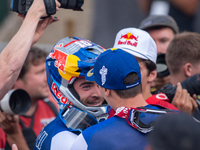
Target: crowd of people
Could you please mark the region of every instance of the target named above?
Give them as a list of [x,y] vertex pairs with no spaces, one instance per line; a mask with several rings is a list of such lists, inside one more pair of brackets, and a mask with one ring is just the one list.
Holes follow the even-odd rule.
[[[200,118],[200,102],[198,98],[200,85],[199,77],[200,71],[200,34],[192,32],[179,32],[179,28],[175,21],[171,16],[165,15],[151,15],[142,21],[139,28],[131,27],[122,29],[116,34],[115,41],[112,48],[106,49],[101,46],[86,39],[78,37],[65,37],[56,43],[49,54],[43,50],[33,46],[39,40],[47,26],[56,21],[53,16],[42,19],[40,18],[47,16],[45,3],[41,0],[34,0],[19,30],[0,54],[0,100],[4,97],[6,93],[12,89],[23,89],[29,94],[31,101],[30,108],[25,114],[19,115],[13,115],[7,114],[1,110],[0,113],[0,149],[5,150],[51,150],[112,149],[118,149],[157,150],[162,149],[169,150],[174,149],[187,150],[198,149],[200,137],[200,128],[199,124]],[[48,99],[50,93],[57,104],[60,110]],[[57,12],[61,4],[56,0],[56,8]],[[162,56],[162,62],[159,61]]]

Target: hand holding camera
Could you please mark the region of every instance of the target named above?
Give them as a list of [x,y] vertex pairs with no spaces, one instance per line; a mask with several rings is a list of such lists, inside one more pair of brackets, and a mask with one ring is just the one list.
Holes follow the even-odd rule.
[[21,131],[19,127],[19,115],[25,114],[29,109],[31,105],[31,101],[30,97],[27,92],[21,89],[17,89],[13,90],[10,90],[4,97],[0,102],[0,125],[1,127],[7,135],[7,136],[11,135],[16,134],[16,135],[21,133]]
[[[195,74],[197,75],[194,75],[181,82],[182,88],[187,90],[191,97],[195,94],[198,95],[200,95],[200,74]],[[176,92],[176,89],[177,87],[171,84],[168,84],[164,86],[159,92],[165,93],[167,97],[168,97],[170,102],[171,102]]]
[[172,104],[177,107],[180,111],[189,115],[193,115],[195,111],[198,106],[196,100],[196,94],[192,95],[194,96],[192,98],[189,93],[188,93],[186,89],[182,89],[182,87],[180,83],[178,83],[177,86],[176,92],[174,98],[172,100]]
[[19,124],[19,115],[9,115],[4,112],[1,112],[0,110],[0,125],[2,129],[3,129],[5,133],[9,135],[11,134],[15,134],[19,132],[20,131]]
[[195,74],[197,75],[194,75],[181,82],[181,83],[176,86],[172,85],[173,84],[168,84],[163,87],[159,92],[165,93],[169,100],[169,102],[176,106],[179,110],[188,114],[190,114],[192,115],[196,109],[197,108],[196,97],[195,95],[200,95],[200,74]]

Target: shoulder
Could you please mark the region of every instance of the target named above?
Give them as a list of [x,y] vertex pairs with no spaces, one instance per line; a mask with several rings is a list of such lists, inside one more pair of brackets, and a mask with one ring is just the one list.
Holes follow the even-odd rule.
[[93,133],[97,131],[102,129],[103,128],[107,127],[109,125],[114,124],[114,123],[119,121],[120,118],[115,116],[114,116],[110,118],[97,124],[90,127],[83,131],[84,134],[88,132]]
[[126,120],[118,117],[116,116],[114,116],[104,121],[92,126],[88,128],[82,132],[82,135],[84,139],[87,143],[90,143],[91,139],[95,139],[93,138],[97,137],[101,138],[102,135],[105,136],[108,134],[110,134],[110,131],[115,131],[115,129],[119,127],[121,125],[122,125],[126,124]]
[[37,103],[37,111],[43,112],[44,114],[48,113],[46,114],[52,114],[50,115],[54,114],[54,116],[57,116],[58,114],[58,110],[56,106],[50,101],[47,99],[43,100],[39,100]]
[[152,105],[150,104],[149,104],[145,106],[145,108],[154,109],[161,109],[161,107]]
[[70,149],[71,150],[79,150],[79,149],[83,150],[87,150],[88,149],[88,145],[84,138],[82,134],[80,134],[75,140],[72,145]]
[[55,135],[52,139],[51,149],[54,150],[54,149],[65,150],[69,150],[77,137],[77,135],[67,130],[65,131],[59,132],[59,133]]
[[43,128],[37,138],[35,145],[35,150],[52,150],[54,149],[65,150],[63,149],[67,150],[69,149],[77,136],[77,135],[69,131],[67,127],[63,124],[59,117],[58,117],[50,123],[45,127]]
[[[73,150],[82,149],[82,150],[91,149],[99,150],[104,149],[131,149],[138,149],[138,147],[142,147],[140,149],[144,148],[140,144],[144,144],[146,139],[146,135],[138,131],[128,124],[125,119],[115,116],[114,116],[96,125],[90,127],[85,130],[78,136],[73,144],[71,149]],[[138,141],[134,143],[133,141]]]

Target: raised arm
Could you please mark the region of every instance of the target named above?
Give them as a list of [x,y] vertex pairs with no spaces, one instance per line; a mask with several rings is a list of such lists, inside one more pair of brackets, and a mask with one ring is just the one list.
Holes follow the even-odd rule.
[[[2,99],[5,94],[11,89],[18,76],[22,66],[24,62],[28,52],[32,44],[34,44],[40,38],[43,33],[43,30],[52,22],[52,18],[44,20],[45,21],[39,22],[40,18],[46,16],[46,11],[45,6],[43,0],[34,0],[34,1],[27,14],[20,28],[8,44],[3,50],[0,55],[0,82],[1,80],[0,89],[0,99]],[[57,11],[60,6],[60,5],[61,4],[56,1],[56,5]],[[39,26],[39,28],[36,27]]]

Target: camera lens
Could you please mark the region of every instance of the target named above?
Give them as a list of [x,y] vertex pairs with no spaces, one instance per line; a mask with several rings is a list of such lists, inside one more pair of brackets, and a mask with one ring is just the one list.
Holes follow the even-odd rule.
[[26,113],[29,109],[31,104],[31,100],[29,94],[25,91],[21,89],[17,89],[13,90],[10,90],[4,97],[0,102],[0,104],[1,110],[8,114],[13,115],[13,114],[17,114],[21,115]]
[[84,0],[57,0],[60,2],[61,6],[60,8],[68,9],[79,10],[83,10],[81,8],[82,4],[83,6]]
[[[22,101],[20,97],[21,94],[24,94],[20,92],[22,91],[19,92],[18,90],[18,93],[14,92],[11,96],[10,99],[10,103],[9,101],[10,105],[10,106],[12,110],[15,114],[19,114],[20,112],[23,108],[22,109],[23,106]],[[25,95],[24,95],[25,97],[27,96]]]

